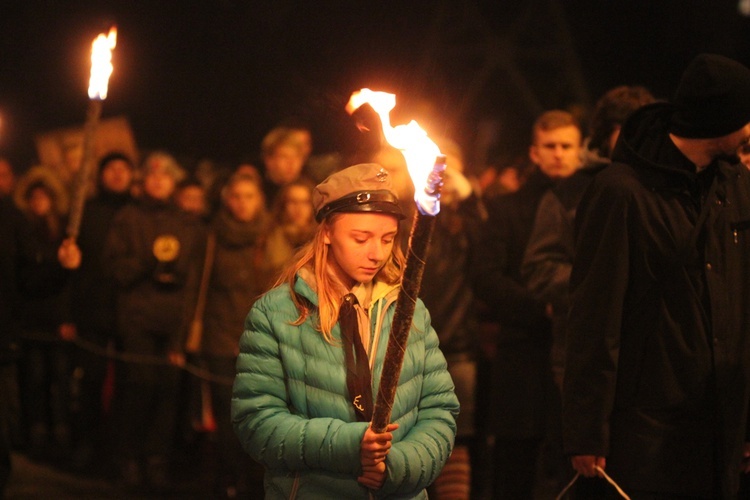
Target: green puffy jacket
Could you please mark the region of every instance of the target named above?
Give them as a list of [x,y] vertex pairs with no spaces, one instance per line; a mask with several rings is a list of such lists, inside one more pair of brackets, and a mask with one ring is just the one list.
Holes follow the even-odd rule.
[[[310,318],[298,327],[290,324],[299,317],[286,284],[268,292],[255,303],[247,317],[240,347],[232,404],[232,418],[235,430],[245,450],[266,467],[266,498],[337,499],[369,498],[370,492],[356,481],[360,473],[360,443],[368,424],[357,420],[347,394],[344,357],[342,346],[327,343]],[[426,308],[418,301],[391,418],[401,426],[394,433],[393,445],[386,460],[388,477],[382,488],[373,494],[379,498],[427,498],[425,488],[435,480],[450,454],[454,443],[459,403]],[[373,334],[372,349],[376,353],[372,371],[373,395],[377,394],[398,288],[376,283],[370,313]],[[317,306],[317,295],[299,275],[294,290]],[[340,341],[340,330],[337,324],[332,333]]]

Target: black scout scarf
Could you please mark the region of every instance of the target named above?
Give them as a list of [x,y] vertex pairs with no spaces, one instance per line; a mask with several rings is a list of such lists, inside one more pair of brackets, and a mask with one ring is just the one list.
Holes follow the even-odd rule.
[[346,382],[349,396],[354,407],[358,421],[367,422],[371,421],[373,409],[371,379],[371,374],[369,366],[369,360],[360,336],[357,312],[356,308],[358,301],[354,294],[349,293],[343,297],[339,313],[339,322],[342,335],[342,342],[344,351],[346,367]]

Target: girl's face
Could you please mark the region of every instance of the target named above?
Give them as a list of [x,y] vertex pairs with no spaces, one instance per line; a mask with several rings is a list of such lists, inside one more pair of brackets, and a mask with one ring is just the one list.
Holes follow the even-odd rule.
[[250,181],[237,181],[228,189],[225,200],[226,205],[233,218],[241,222],[250,222],[254,220],[262,207],[263,203],[259,187],[254,183]]
[[386,263],[392,252],[398,227],[398,221],[394,216],[385,214],[360,212],[339,214],[331,225],[324,228],[324,243],[329,244],[328,259],[328,264],[332,266],[342,283],[350,289],[358,283],[369,283]]
[[52,209],[52,200],[47,190],[41,187],[37,187],[32,189],[28,196],[28,206],[31,213],[38,217],[43,217],[49,214]]
[[313,219],[313,207],[311,197],[311,193],[309,189],[303,186],[291,186],[287,192],[284,206],[285,218],[288,222],[295,226],[305,226]]

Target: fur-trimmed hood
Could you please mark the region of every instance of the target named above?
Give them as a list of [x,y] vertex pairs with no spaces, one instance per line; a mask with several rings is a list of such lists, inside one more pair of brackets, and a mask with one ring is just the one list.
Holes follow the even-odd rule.
[[13,195],[14,201],[17,207],[24,212],[28,212],[29,207],[26,199],[29,189],[34,185],[38,183],[45,185],[53,194],[53,209],[58,216],[63,216],[67,214],[69,207],[69,195],[65,185],[55,171],[48,167],[44,166],[35,166],[22,175],[18,181]]

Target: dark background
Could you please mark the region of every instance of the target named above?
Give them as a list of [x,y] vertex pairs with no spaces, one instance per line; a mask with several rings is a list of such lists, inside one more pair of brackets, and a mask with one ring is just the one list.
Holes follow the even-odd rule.
[[584,114],[604,91],[619,84],[643,84],[661,98],[670,98],[684,66],[700,51],[717,52],[750,64],[750,18],[739,15],[738,0],[502,0],[308,1],[272,0],[250,1],[103,1],[22,0],[0,2],[0,151],[21,171],[35,162],[34,133],[81,124],[85,117],[91,40],[114,24],[119,28],[113,73],[102,116],[127,116],[141,149],[164,148],[183,158],[209,158],[230,164],[254,157],[264,134],[278,122],[291,116],[307,121],[313,130],[316,152],[347,151],[357,148],[358,132],[343,108],[351,92],[362,87],[395,92],[399,102],[393,122],[414,118],[432,133],[454,137],[463,147],[475,169],[489,156],[505,161],[526,150],[529,127],[537,113],[553,107],[574,108]]

